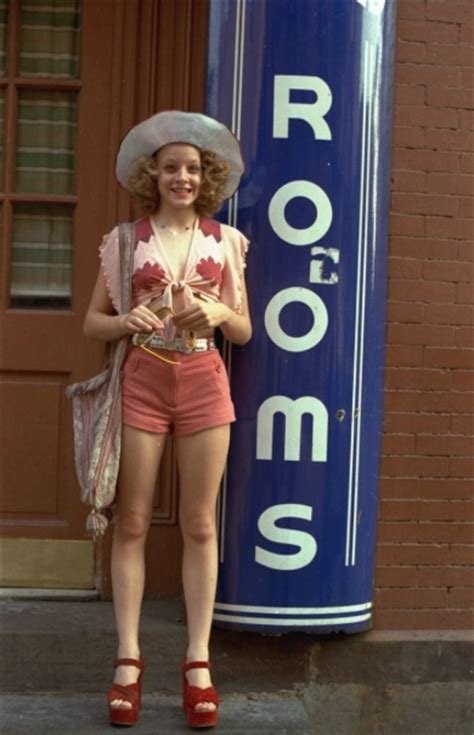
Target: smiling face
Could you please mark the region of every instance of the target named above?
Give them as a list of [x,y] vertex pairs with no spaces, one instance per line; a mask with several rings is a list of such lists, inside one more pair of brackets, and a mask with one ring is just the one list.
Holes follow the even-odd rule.
[[194,204],[199,195],[202,179],[200,150],[188,144],[174,143],[165,146],[159,150],[156,163],[158,172],[157,181],[158,190],[160,197],[160,210],[194,208]]

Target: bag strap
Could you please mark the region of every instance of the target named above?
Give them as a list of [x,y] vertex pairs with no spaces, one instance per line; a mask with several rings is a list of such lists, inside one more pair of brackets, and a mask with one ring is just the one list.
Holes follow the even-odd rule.
[[[118,225],[119,240],[120,262],[121,294],[121,313],[125,313],[129,311],[131,307],[132,295],[132,282],[134,259],[135,223],[124,222]],[[121,367],[124,357],[129,337],[127,335],[120,339],[110,341],[106,343],[104,360],[105,368],[112,367],[117,374]]]
[[131,305],[132,279],[133,273],[134,251],[134,241],[135,227],[133,223],[127,222],[118,224],[119,236],[119,242],[121,261],[121,309],[122,313],[129,312]]

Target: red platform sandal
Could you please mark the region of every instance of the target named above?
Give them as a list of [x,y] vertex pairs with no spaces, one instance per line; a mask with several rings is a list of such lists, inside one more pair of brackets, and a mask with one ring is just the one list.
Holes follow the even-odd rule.
[[[138,720],[141,703],[141,681],[145,667],[142,659],[124,658],[119,658],[114,663],[115,668],[122,665],[136,666],[140,671],[138,679],[136,683],[132,683],[124,686],[114,682],[108,694],[109,716],[110,723],[116,725],[134,725]],[[110,703],[118,698],[131,704],[131,708],[125,708],[114,706]]]
[[[211,669],[209,661],[195,661],[183,664],[182,668],[183,676],[183,707],[186,717],[187,725],[192,728],[206,728],[215,726],[217,722],[217,711],[219,704],[219,698],[214,687],[200,688],[189,684],[186,676],[186,672],[192,669],[201,668]],[[212,703],[217,707],[212,711],[195,711],[196,705],[205,702]]]

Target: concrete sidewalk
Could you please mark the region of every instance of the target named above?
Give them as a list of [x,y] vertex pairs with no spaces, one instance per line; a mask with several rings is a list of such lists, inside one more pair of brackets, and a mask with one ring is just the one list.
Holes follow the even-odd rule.
[[[40,695],[2,695],[1,700],[1,735],[100,735],[111,730],[107,717],[105,698],[103,694],[82,694],[47,693]],[[257,700],[234,694],[227,695],[221,705],[216,733],[238,735],[257,732],[263,735],[313,735],[313,730],[302,701],[290,693],[279,695],[260,695]],[[132,731],[138,735],[170,735],[189,734],[190,730],[186,727],[179,696],[155,693],[145,695],[142,702],[140,720]]]
[[[322,636],[300,633],[272,636],[214,628],[211,640],[212,675],[222,701],[217,734],[255,732],[265,735],[409,735],[471,735],[474,731],[473,700],[473,634],[467,631],[371,631],[362,634]],[[0,683],[3,694],[0,704],[0,735],[73,735],[90,735],[111,730],[107,720],[106,693],[112,681],[116,644],[112,603],[99,601],[91,602],[12,600],[0,600]],[[180,665],[187,646],[184,603],[179,600],[145,600],[141,621],[141,649],[146,664],[142,718],[133,733],[187,733],[180,705],[181,678]]]
[[[4,601],[0,604],[0,641],[1,647],[0,678],[3,694],[0,698],[0,734],[5,735],[93,735],[111,731],[107,716],[106,693],[112,680],[116,641],[112,603],[108,602],[54,602],[26,600]],[[303,701],[304,666],[310,641],[299,635],[288,638],[266,638],[262,648],[262,637],[257,634],[244,634],[245,648],[239,634],[231,631],[217,630],[213,632],[211,654],[215,682],[222,700],[216,732],[224,735],[259,731],[260,735],[312,735],[314,730]],[[141,720],[132,730],[145,735],[187,733],[180,700],[181,682],[180,667],[186,646],[185,608],[181,599],[145,601],[141,621],[141,646],[146,665]]]

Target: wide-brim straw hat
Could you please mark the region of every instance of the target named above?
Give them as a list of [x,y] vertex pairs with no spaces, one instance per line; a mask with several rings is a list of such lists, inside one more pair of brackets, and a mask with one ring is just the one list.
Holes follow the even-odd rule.
[[185,143],[195,146],[201,150],[210,150],[230,166],[230,174],[224,188],[225,199],[233,195],[239,184],[244,168],[240,144],[228,127],[219,121],[203,114],[179,111],[165,111],[156,114],[132,128],[123,139],[118,152],[116,164],[116,176],[121,185],[128,189],[128,179],[134,162],[141,156],[150,156],[165,145],[172,143]]

